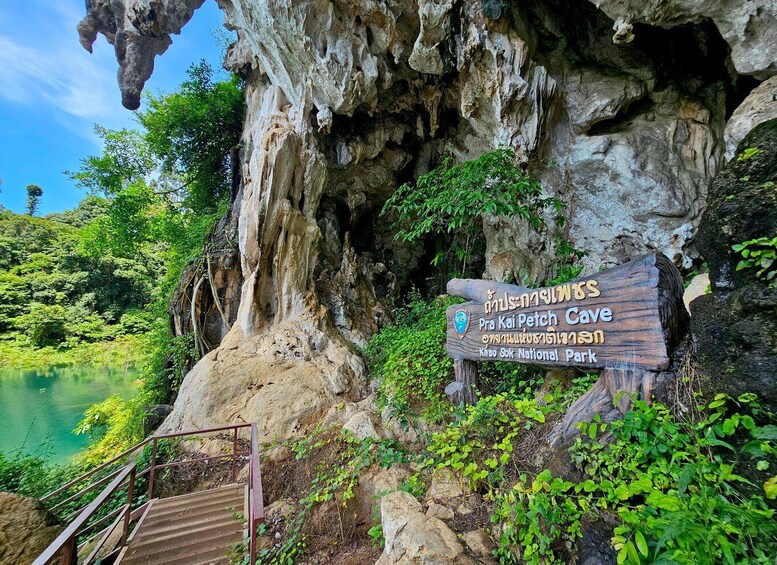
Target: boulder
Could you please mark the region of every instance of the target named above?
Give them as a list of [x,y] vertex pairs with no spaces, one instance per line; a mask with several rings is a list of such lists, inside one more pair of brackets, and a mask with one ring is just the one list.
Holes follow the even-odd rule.
[[496,560],[491,556],[496,547],[490,536],[484,530],[476,530],[467,532],[462,535],[462,540],[472,554],[476,556],[478,560],[481,564],[487,564],[496,563]]
[[381,519],[385,540],[384,552],[377,563],[384,565],[395,564],[418,565],[475,565],[474,561],[465,554],[464,548],[453,531],[437,518],[425,515],[421,504],[409,493],[399,491],[385,496],[381,501]]
[[725,129],[726,159],[730,160],[734,157],[737,147],[747,134],[758,125],[766,121],[777,119],[777,75],[762,83],[750,93],[735,111],[727,123]]
[[448,468],[436,469],[433,474],[430,486],[426,496],[428,500],[444,503],[456,498],[463,497],[467,491],[460,477]]
[[372,522],[374,517],[376,508],[379,507],[382,497],[399,489],[403,482],[407,480],[411,475],[410,471],[402,465],[395,465],[388,469],[384,469],[378,465],[373,465],[360,475],[358,484],[356,488],[359,521]]
[[39,500],[10,493],[0,492],[0,565],[17,565],[30,563],[44,550],[50,545],[62,530],[53,517]]
[[725,392],[735,396],[748,391],[758,394],[761,404],[768,410],[777,411],[777,376],[774,369],[777,365],[777,288],[770,288],[767,282],[755,277],[752,269],[736,270],[741,256],[732,250],[733,245],[761,237],[773,238],[777,235],[777,119],[760,124],[739,143],[736,157],[730,161],[710,188],[710,202],[702,222],[697,243],[709,266],[712,292],[693,301],[691,305],[693,338],[700,377],[704,391],[710,394]]
[[369,437],[375,440],[379,440],[386,435],[371,413],[367,411],[360,411],[355,414],[343,425],[343,429],[353,434],[357,439],[362,440]]

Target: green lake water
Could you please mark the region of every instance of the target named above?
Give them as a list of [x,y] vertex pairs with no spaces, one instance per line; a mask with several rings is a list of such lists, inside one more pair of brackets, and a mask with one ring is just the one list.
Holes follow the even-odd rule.
[[7,453],[23,446],[25,452],[40,454],[49,453],[50,461],[63,464],[86,446],[89,440],[87,436],[76,435],[72,432],[88,407],[116,393],[126,399],[132,397],[137,387],[138,372],[133,369],[122,369],[85,366],[69,366],[32,370],[0,369],[0,451]]

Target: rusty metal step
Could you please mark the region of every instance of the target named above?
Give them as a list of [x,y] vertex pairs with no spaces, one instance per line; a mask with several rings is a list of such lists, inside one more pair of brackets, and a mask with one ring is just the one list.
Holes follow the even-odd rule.
[[229,485],[209,491],[204,491],[156,501],[138,530],[120,556],[117,565],[192,565],[196,563],[228,563],[227,552],[234,545],[242,540],[245,526],[233,516],[233,510],[244,513],[245,485]]

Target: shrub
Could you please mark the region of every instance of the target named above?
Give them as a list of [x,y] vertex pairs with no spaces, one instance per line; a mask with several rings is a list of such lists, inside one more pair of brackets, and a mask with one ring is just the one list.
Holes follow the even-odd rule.
[[[633,409],[622,419],[606,424],[597,420],[581,425],[586,439],[578,439],[572,451],[573,459],[587,476],[579,483],[562,480],[546,470],[531,478],[524,474],[515,485],[496,494],[493,520],[501,524],[500,544],[497,553],[503,563],[522,561],[535,564],[563,562],[565,542],[573,542],[581,536],[581,519],[588,514],[593,520],[599,511],[615,515],[620,523],[615,529],[612,544],[618,555],[618,562],[636,564],[646,562],[702,564],[725,563],[770,563],[777,550],[777,522],[763,497],[775,496],[768,478],[758,490],[741,473],[745,470],[764,473],[774,461],[777,429],[774,425],[759,426],[749,413],[729,413],[727,405],[737,403],[742,411],[759,413],[753,395],[744,395],[735,400],[719,394],[696,425],[677,421],[664,405],[635,401]],[[595,440],[604,433],[611,435],[607,444]],[[734,448],[734,435],[741,439],[741,448]]]
[[405,310],[398,312],[397,323],[386,327],[371,339],[366,349],[373,377],[379,381],[378,402],[380,406],[390,406],[401,416],[407,416],[419,412],[438,422],[451,408],[444,394],[444,388],[452,378],[453,363],[445,351],[446,327],[445,307],[458,301],[451,298],[425,301],[417,294],[413,294]]
[[28,313],[16,318],[15,324],[27,337],[32,344],[39,347],[61,343],[67,336],[66,326],[68,322],[68,316],[67,309],[59,304],[51,306],[38,303],[31,303]]
[[143,436],[143,400],[140,396],[126,402],[117,395],[113,395],[104,401],[93,405],[87,410],[73,433],[89,435],[92,441],[85,451],[79,458],[81,463],[87,465],[97,465],[121,452],[142,440]]
[[0,452],[0,492],[9,492],[31,497],[39,498],[45,494],[52,491],[65,481],[68,474],[67,468],[51,465],[47,462],[48,453],[44,446],[43,452],[37,454],[27,451],[21,448],[9,453]]
[[438,246],[438,250],[432,261],[432,265],[464,275],[475,254],[484,252],[482,221],[483,214],[524,218],[531,229],[538,231],[545,225],[544,215],[548,209],[555,209],[557,223],[563,224],[563,218],[559,213],[565,206],[559,199],[544,196],[540,183],[514,164],[515,152],[502,148],[485,154],[474,160],[456,163],[450,158],[445,159],[439,167],[419,177],[415,183],[401,185],[385,203],[383,212],[396,214],[397,238],[411,242],[421,240],[429,236],[447,236],[446,242]]

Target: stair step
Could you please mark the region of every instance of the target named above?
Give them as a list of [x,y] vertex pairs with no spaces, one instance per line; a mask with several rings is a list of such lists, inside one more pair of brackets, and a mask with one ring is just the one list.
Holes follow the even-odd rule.
[[157,500],[157,508],[168,508],[190,503],[194,501],[211,501],[231,499],[242,495],[242,493],[246,488],[242,485],[236,485],[229,488],[225,487],[211,491],[203,491]]
[[167,552],[173,552],[178,555],[189,555],[191,549],[204,544],[204,548],[211,547],[228,546],[241,540],[243,536],[243,532],[241,528],[219,526],[208,528],[200,528],[190,531],[183,535],[173,535],[147,540],[138,539],[131,543],[127,552],[127,561],[130,562],[137,557],[163,555]]
[[204,491],[155,501],[137,533],[127,546],[120,560],[120,565],[161,565],[228,564],[227,550],[243,540],[244,525],[233,517],[231,508],[238,512],[244,513],[245,485],[230,485],[211,491]]
[[213,516],[198,517],[198,520],[185,520],[172,523],[163,527],[156,527],[146,529],[137,536],[138,543],[155,540],[172,536],[179,536],[186,535],[192,532],[219,526],[230,528],[242,528],[243,526],[241,522],[235,520],[230,516],[217,515]]
[[233,508],[238,512],[243,512],[243,501],[238,498],[226,498],[222,499],[203,501],[192,500],[184,502],[175,506],[165,505],[156,506],[146,519],[151,522],[172,516],[187,516],[195,512],[201,513],[213,511],[221,511],[228,512],[228,508]]
[[228,551],[231,546],[221,547],[211,547],[197,552],[184,555],[173,554],[173,553],[148,556],[147,560],[141,561],[134,561],[129,565],[211,565],[216,564],[221,565],[225,565],[229,564]]
[[223,516],[232,517],[233,513],[244,514],[244,509],[241,501],[241,504],[223,503],[211,504],[207,506],[192,506],[185,508],[181,508],[172,512],[158,513],[153,513],[148,516],[145,522],[146,528],[151,528],[164,527],[172,523],[179,522],[190,519],[198,519],[203,516]]

